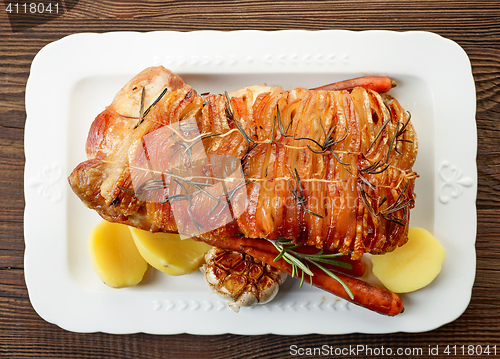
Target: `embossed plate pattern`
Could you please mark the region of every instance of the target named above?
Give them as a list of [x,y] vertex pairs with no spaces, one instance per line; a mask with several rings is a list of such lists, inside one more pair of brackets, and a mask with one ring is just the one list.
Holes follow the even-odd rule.
[[[257,31],[177,33],[173,32],[84,34],[71,35],[44,47],[34,59],[26,91],[27,119],[25,137],[26,164],[25,173],[25,277],[32,305],[42,318],[70,331],[124,333],[143,332],[161,334],[187,333],[202,334],[237,333],[242,334],[290,334],[313,333],[336,334],[355,332],[380,333],[401,331],[414,332],[430,330],[458,318],[469,304],[475,272],[476,196],[477,187],[476,164],[475,90],[468,57],[456,43],[433,34],[421,32],[398,33],[386,31],[351,32],[339,31],[300,31],[261,32]],[[410,224],[429,229],[441,240],[448,252],[442,272],[432,284],[424,289],[404,296],[406,312],[394,318],[385,317],[355,306],[317,289],[307,287],[299,288],[297,281],[289,278],[274,301],[264,306],[244,309],[236,315],[205,286],[200,273],[172,278],[151,270],[143,284],[133,288],[114,290],[103,285],[92,271],[86,248],[87,236],[92,226],[100,220],[94,212],[85,208],[71,191],[65,179],[75,166],[85,158],[84,145],[91,121],[107,105],[125,82],[141,70],[151,65],[163,65],[179,74],[200,93],[228,91],[252,84],[266,83],[286,88],[313,87],[338,80],[366,74],[388,74],[399,82],[391,92],[411,114],[419,139],[419,156],[414,169],[421,175],[417,182],[417,201]]]

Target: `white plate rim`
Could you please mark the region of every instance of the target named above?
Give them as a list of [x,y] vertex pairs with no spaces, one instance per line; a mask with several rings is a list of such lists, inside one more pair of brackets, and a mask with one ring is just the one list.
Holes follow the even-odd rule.
[[[475,89],[469,60],[464,50],[454,42],[432,33],[415,31],[411,32],[323,30],[319,31],[289,30],[270,32],[251,30],[229,32],[201,31],[183,33],[166,31],[144,33],[128,32],[115,32],[100,34],[81,33],[67,36],[44,47],[33,60],[26,91],[25,164],[25,277],[31,302],[35,310],[46,320],[70,331],[87,332],[174,334],[178,333],[209,334],[233,333],[238,334],[304,334],[308,333],[337,334],[356,332],[372,333],[407,332],[421,332],[433,329],[457,319],[468,306],[475,275],[475,258],[477,171],[476,166],[477,137],[475,122]],[[389,43],[398,50],[391,54],[408,60],[408,55],[398,53],[412,48],[414,61],[399,65],[398,72],[407,72],[425,79],[430,86],[434,102],[440,106],[433,106],[436,132],[434,167],[435,216],[440,222],[433,230],[438,238],[460,237],[462,246],[447,248],[447,262],[454,264],[457,257],[463,265],[452,267],[460,281],[454,282],[454,302],[434,320],[405,321],[405,316],[391,318],[377,316],[344,303],[330,302],[329,308],[336,318],[352,317],[342,328],[324,323],[289,325],[291,313],[298,319],[303,318],[303,312],[312,312],[315,318],[327,309],[298,308],[286,303],[269,311],[277,320],[263,325],[245,326],[235,323],[265,312],[261,309],[241,312],[235,317],[223,310],[216,314],[224,318],[216,326],[204,327],[188,323],[201,314],[210,320],[215,309],[200,311],[200,303],[194,303],[187,297],[180,298],[188,310],[165,310],[165,301],[151,305],[160,307],[161,315],[175,321],[176,325],[167,327],[153,323],[144,302],[143,293],[128,292],[121,311],[132,316],[128,321],[114,317],[106,322],[97,320],[97,313],[103,316],[119,300],[123,301],[123,293],[99,293],[84,291],[76,285],[69,274],[64,272],[67,248],[66,237],[68,229],[64,222],[68,189],[65,179],[71,170],[63,151],[70,145],[64,137],[65,131],[64,115],[70,111],[70,88],[87,76],[103,76],[116,73],[135,73],[148,65],[166,64],[180,72],[222,74],[250,71],[287,73],[299,69],[303,72],[331,71],[328,66],[341,66],[341,72],[389,74],[392,60],[380,55],[361,58],[359,44],[363,44],[367,52],[375,47],[389,52]],[[176,44],[191,41],[201,45],[204,55],[188,49],[182,54],[174,56],[167,51],[151,51],[147,57],[133,53],[117,64],[117,54],[125,49],[156,44],[161,40]],[[207,38],[236,45],[227,53],[210,52],[201,42]],[[244,48],[264,40],[274,42],[273,46],[263,46],[250,57]],[[290,51],[286,42],[291,39],[305,49],[303,54]],[[336,41],[336,51],[330,53],[321,46],[327,40]],[[77,57],[85,53],[100,57],[100,62],[93,60],[85,63]],[[451,99],[458,100],[461,106],[452,106]],[[68,63],[78,66],[78,70],[66,67]],[[47,136],[49,141],[42,141],[40,134]],[[43,91],[48,85],[51,91]]]

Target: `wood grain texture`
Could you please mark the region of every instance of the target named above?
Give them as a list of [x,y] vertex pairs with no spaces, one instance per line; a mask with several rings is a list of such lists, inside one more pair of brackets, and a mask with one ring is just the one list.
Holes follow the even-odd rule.
[[[137,1],[100,1],[80,0],[73,9],[52,20],[14,33],[2,3],[0,8],[0,192],[2,199],[0,210],[0,357],[30,358],[282,358],[290,356],[290,345],[313,348],[325,345],[343,348],[359,344],[377,348],[423,348],[425,353],[429,345],[496,345],[500,356],[500,92],[500,2],[496,0],[461,1],[457,0],[342,1]],[[478,168],[477,227],[477,272],[470,305],[460,319],[427,333],[396,333],[388,335],[355,334],[334,336],[316,335],[282,336],[271,335],[251,336],[228,335],[206,336],[181,335],[159,336],[140,334],[117,336],[103,333],[83,334],[67,332],[41,319],[32,308],[24,281],[23,262],[24,247],[23,224],[24,127],[26,116],[24,102],[24,93],[32,59],[45,44],[76,32],[139,31],[170,30],[180,31],[257,29],[262,30],[297,29],[333,29],[363,30],[382,29],[399,31],[422,30],[435,32],[459,43],[470,57],[477,93]]]

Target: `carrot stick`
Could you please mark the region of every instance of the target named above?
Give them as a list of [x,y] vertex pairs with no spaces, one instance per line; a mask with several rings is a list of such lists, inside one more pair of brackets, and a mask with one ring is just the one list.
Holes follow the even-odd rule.
[[314,90],[336,91],[345,90],[351,90],[356,87],[362,87],[366,89],[370,89],[380,93],[388,92],[392,88],[396,86],[396,82],[390,78],[386,76],[365,76],[348,80],[337,82],[322,86],[311,89]]
[[[278,256],[279,252],[273,244],[267,240],[261,239],[254,239],[234,236],[219,240],[217,240],[202,238],[196,238],[199,240],[216,247],[228,250],[241,251],[243,247],[250,247],[270,253],[275,257]],[[366,263],[361,260],[353,260],[348,257],[350,256],[340,256],[333,259],[352,265],[352,268],[345,268],[333,265],[334,264],[323,264],[327,268],[344,273],[354,277],[360,277],[365,273],[366,267]],[[294,251],[306,254],[316,254],[320,250],[312,246],[302,246],[294,249]],[[326,251],[324,249],[323,254],[329,254],[334,252]]]
[[[315,266],[309,267],[313,273],[312,280],[313,285],[351,302],[381,314],[392,316],[399,314],[403,311],[403,301],[398,295],[380,287],[375,286],[358,279],[339,273],[335,273],[347,286],[351,291],[355,298],[351,299],[342,285],[336,280],[332,278]],[[291,275],[292,271],[292,266],[282,258],[275,262],[274,257],[271,253],[251,247],[243,247],[244,252],[272,266],[277,269],[284,271]]]

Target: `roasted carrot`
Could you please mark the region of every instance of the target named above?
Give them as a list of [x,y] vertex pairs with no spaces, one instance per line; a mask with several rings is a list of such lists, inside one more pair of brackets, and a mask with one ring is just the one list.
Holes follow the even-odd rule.
[[337,82],[322,86],[311,89],[314,90],[338,91],[343,90],[351,90],[356,87],[362,87],[366,89],[370,89],[380,93],[388,92],[392,88],[396,86],[396,82],[392,79],[386,76],[365,76],[348,80]]
[[[350,297],[342,285],[335,279],[325,273],[317,267],[311,266],[310,268],[313,273],[312,280],[313,285],[329,292],[348,301],[384,315],[393,316],[402,312],[404,308],[402,299],[398,295],[378,286],[372,285],[361,280],[339,273],[334,273],[350,290],[353,294],[353,298]],[[243,247],[243,250],[248,254],[278,269],[287,272],[290,276],[292,273],[292,266],[282,258],[274,262],[275,257],[271,253],[252,247]]]
[[[274,258],[278,256],[279,252],[271,242],[263,239],[251,239],[243,237],[238,237],[234,236],[226,239],[218,240],[198,239],[213,246],[227,250],[240,251],[242,247],[250,247],[273,254]],[[340,256],[333,259],[349,264],[352,268],[346,268],[329,264],[323,264],[327,268],[344,273],[354,277],[360,277],[365,273],[366,267],[366,263],[361,260],[353,260],[348,257],[350,256]],[[302,246],[294,249],[294,251],[306,254],[317,254],[320,250],[311,246]],[[331,254],[334,252],[327,251],[323,251],[323,254]]]

